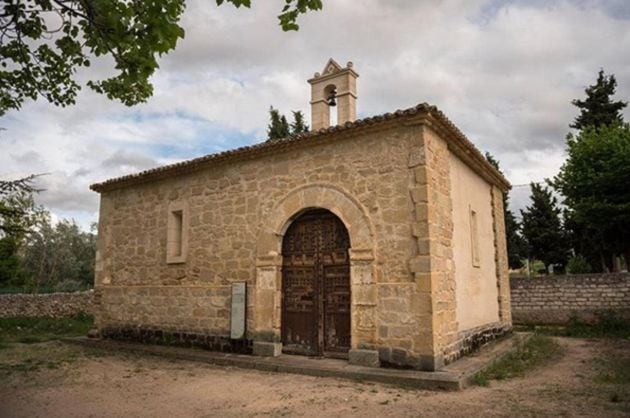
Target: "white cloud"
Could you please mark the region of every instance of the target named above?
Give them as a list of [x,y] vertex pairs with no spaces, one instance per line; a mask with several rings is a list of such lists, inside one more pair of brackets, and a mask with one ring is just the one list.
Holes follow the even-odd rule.
[[[582,96],[584,87],[593,82],[600,67],[616,75],[619,84],[618,97],[627,100],[630,96],[630,61],[626,58],[630,47],[630,4],[624,0],[608,1],[583,0],[567,1],[446,1],[364,0],[359,7],[354,0],[325,0],[323,11],[302,16],[300,32],[282,33],[275,19],[283,2],[256,1],[252,10],[219,7],[202,0],[188,1],[183,23],[187,35],[174,52],[164,57],[154,78],[155,94],[149,102],[131,109],[84,89],[76,106],[60,110],[42,102],[28,104],[18,112],[11,112],[0,123],[9,130],[0,132],[0,158],[1,176],[13,177],[33,173],[49,172],[40,200],[58,215],[80,217],[83,225],[96,218],[98,196],[87,189],[90,183],[169,162],[261,140],[266,129],[268,106],[273,105],[285,113],[300,109],[308,115],[309,87],[306,81],[332,56],[342,63],[352,59],[358,72],[359,115],[367,116],[427,102],[437,105],[484,151],[490,151],[500,160],[503,170],[516,185],[555,175],[564,158],[564,138],[577,111],[569,101]],[[107,59],[95,61],[91,70],[81,72],[81,79],[89,75],[108,76],[111,64]],[[521,189],[513,191],[515,206],[525,201]]]

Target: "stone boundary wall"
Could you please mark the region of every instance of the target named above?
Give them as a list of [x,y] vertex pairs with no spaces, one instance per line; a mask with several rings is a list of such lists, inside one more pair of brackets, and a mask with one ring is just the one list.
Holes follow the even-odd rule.
[[566,324],[572,317],[587,322],[596,322],[602,312],[614,311],[618,315],[630,320],[630,273],[614,273],[612,274],[594,274],[563,276],[549,276],[526,278],[510,278],[511,288],[512,315],[514,324]]
[[88,291],[69,293],[33,294],[6,294],[0,295],[0,317],[12,317],[16,316],[37,317],[52,317],[56,318],[73,316],[81,312],[91,314],[93,311],[93,290]]

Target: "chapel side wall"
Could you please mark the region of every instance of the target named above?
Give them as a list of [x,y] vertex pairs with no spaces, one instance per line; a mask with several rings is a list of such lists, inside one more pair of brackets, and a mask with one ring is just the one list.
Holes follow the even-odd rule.
[[[375,260],[373,264],[377,309],[360,319],[364,326],[376,329],[372,343],[381,347],[396,348],[412,353],[424,350],[431,341],[418,340],[417,335],[423,329],[417,306],[418,300],[411,300],[416,286],[408,262],[418,252],[411,230],[415,211],[409,192],[414,184],[414,173],[409,168],[410,149],[419,144],[419,127],[394,127],[367,133],[355,132],[353,137],[335,139],[251,159],[222,164],[193,173],[175,175],[166,179],[143,183],[102,193],[96,283],[96,290],[99,307],[96,314],[98,328],[116,330],[132,327],[228,336],[230,325],[230,287],[232,282],[243,281],[248,284],[247,329],[251,332],[256,311],[253,297],[256,274],[257,241],[260,231],[276,204],[292,190],[308,185],[318,184],[343,189],[358,202],[372,225]],[[166,264],[166,233],[169,204],[181,201],[187,202],[189,219],[187,261],[181,264]]]
[[[498,291],[496,273],[492,196],[492,186],[479,176],[456,156],[450,153],[450,163],[451,189],[453,205],[453,248],[456,291],[458,331],[462,331],[499,321]],[[477,220],[477,238],[478,262],[473,261],[473,238],[471,211],[475,212]]]
[[[423,329],[430,330],[431,350],[433,361],[432,369],[436,369],[476,349],[481,345],[505,333],[511,328],[509,296],[509,289],[501,191],[495,186],[481,186],[479,175],[472,171],[469,166],[456,156],[467,152],[457,149],[456,141],[449,141],[442,135],[449,135],[438,127],[426,127],[423,131],[423,163],[415,168],[417,187],[414,194],[417,220],[427,219],[426,223],[418,222],[414,228],[418,243],[418,256],[413,259],[411,265],[417,285],[417,290],[428,302],[421,305],[430,312],[431,322]],[[484,287],[479,289],[478,298],[491,304],[493,312],[489,309],[476,310],[460,297],[470,291],[470,281],[462,283],[467,275],[467,270],[458,259],[464,257],[458,248],[464,246],[470,234],[461,235],[461,211],[468,213],[468,205],[461,207],[470,192],[460,187],[471,187],[469,199],[473,203],[479,198],[483,209],[483,219],[480,225],[484,230],[479,242],[483,249],[481,256],[487,261],[483,272]],[[479,315],[474,322],[464,316],[472,310],[473,314]],[[468,185],[459,184],[462,172],[465,182],[473,183]]]

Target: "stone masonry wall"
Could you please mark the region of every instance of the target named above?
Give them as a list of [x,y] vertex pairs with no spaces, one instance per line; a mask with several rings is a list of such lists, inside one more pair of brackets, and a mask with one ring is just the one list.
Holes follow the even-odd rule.
[[573,317],[590,322],[598,319],[598,314],[605,311],[614,311],[618,314],[630,320],[630,273],[618,273],[616,274],[603,274],[564,276],[552,276],[525,278],[511,278],[512,317],[515,324],[564,324]]
[[436,368],[450,361],[448,354],[448,347],[456,340],[458,328],[456,313],[456,291],[455,268],[453,257],[453,233],[454,229],[452,209],[450,174],[450,151],[446,141],[432,130],[426,130],[424,137],[426,142],[427,160],[427,176],[428,198],[430,213],[428,225],[430,241],[430,272],[433,277],[432,286],[433,329],[434,353],[437,363]]
[[87,292],[63,293],[39,294],[10,294],[0,295],[0,317],[12,317],[16,316],[37,317],[52,317],[56,318],[73,316],[79,313],[92,313],[94,291],[85,291]]
[[[278,203],[295,190],[314,184],[322,190],[339,190],[358,203],[373,229],[372,241],[374,257],[373,268],[378,311],[375,315],[355,318],[353,323],[364,324],[366,328],[382,325],[377,344],[392,347],[399,347],[412,352],[421,350],[417,336],[423,328],[411,311],[419,309],[407,290],[414,281],[407,262],[417,252],[411,229],[415,209],[408,193],[415,179],[407,164],[410,148],[420,140],[419,128],[391,125],[378,130],[357,131],[328,138],[310,145],[210,167],[197,171],[102,193],[96,273],[97,327],[110,329],[132,327],[178,331],[207,335],[230,336],[230,285],[236,281],[246,282],[248,294],[247,315],[248,338],[257,338],[253,333],[257,308],[255,303],[257,240]],[[166,262],[168,208],[171,202],[186,201],[188,209],[187,257],[184,263],[170,264]],[[287,222],[296,213],[287,213]],[[366,342],[352,341],[355,346]]]

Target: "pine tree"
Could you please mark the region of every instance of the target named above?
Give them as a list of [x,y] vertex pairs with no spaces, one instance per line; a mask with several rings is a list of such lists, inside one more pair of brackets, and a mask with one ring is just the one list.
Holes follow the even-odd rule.
[[567,260],[568,252],[568,246],[565,234],[563,230],[560,216],[561,212],[557,204],[557,200],[552,194],[551,190],[546,187],[535,183],[531,183],[531,197],[532,205],[521,211],[523,235],[527,243],[530,258],[541,260],[547,267],[554,265],[564,266]]
[[[503,199],[504,217],[508,256],[508,263],[510,268],[517,269],[522,267],[522,259],[527,258],[526,244],[519,232],[521,227],[513,212],[509,208],[509,193],[503,193]],[[490,163],[500,172],[503,174],[500,168],[499,163],[490,153],[486,152],[485,156]]]
[[309,132],[309,127],[305,122],[303,113],[300,111],[292,111],[294,120],[291,126],[291,134],[293,135],[303,133]]
[[572,247],[577,254],[584,256],[593,267],[602,271],[615,270],[615,255],[624,254],[626,260],[630,260],[630,196],[627,185],[630,180],[630,127],[623,123],[621,112],[628,102],[611,100],[617,85],[614,75],[607,76],[600,69],[596,83],[585,90],[587,96],[585,100],[575,100],[571,102],[582,110],[571,127],[581,129],[577,135],[569,134],[567,138],[567,159],[553,183],[553,187],[565,198],[564,203],[567,208],[565,227],[571,240]]
[[612,101],[611,98],[615,93],[617,83],[614,75],[606,76],[603,70],[600,70],[595,84],[585,88],[586,100],[575,99],[571,103],[580,109],[580,114],[569,127],[581,130],[590,126],[598,128],[604,125],[611,125],[623,122],[621,110],[627,106],[627,102],[619,101]]
[[281,115],[279,111],[271,106],[269,111],[270,119],[270,123],[267,130],[268,140],[273,140],[287,138],[290,134],[290,127],[288,122],[285,116]]
[[580,248],[576,248],[582,255],[599,254],[603,270],[613,268],[612,256],[622,254],[630,260],[630,187],[630,125],[603,126],[599,129],[589,128],[582,130],[577,136],[569,135],[567,142],[567,159],[554,180],[554,186],[565,198],[564,202],[569,209],[573,228],[581,237]]

